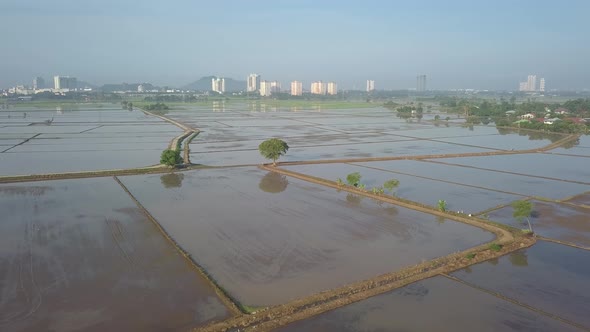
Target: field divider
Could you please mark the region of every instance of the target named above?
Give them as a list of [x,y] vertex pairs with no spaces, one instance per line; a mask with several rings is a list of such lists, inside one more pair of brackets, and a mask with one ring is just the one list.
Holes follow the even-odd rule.
[[488,294],[500,299],[506,301],[535,312],[542,315],[559,321],[566,324],[571,325],[584,330],[587,330],[587,328],[577,323],[540,309],[532,306],[525,303],[509,297],[505,296],[500,293],[484,288],[445,273],[441,275],[453,281],[457,282],[461,284],[477,290]]
[[122,182],[117,176],[113,176],[113,178],[134,202],[136,205],[142,212],[156,227],[159,231],[174,247],[179,253],[187,259],[205,280],[209,282],[217,295],[230,311],[234,315],[238,315],[242,313],[237,304],[238,302],[233,299],[215,280],[191,255],[180,246],[149,211],[145,208]]
[[590,247],[579,245],[571,242],[558,240],[556,239],[549,238],[542,236],[538,236],[536,237],[540,240],[554,243],[571,247],[579,249],[586,250],[590,251]]
[[[506,226],[477,218],[464,216],[460,214],[439,211],[431,207],[399,198],[372,194],[354,187],[337,185],[335,182],[265,165],[258,165],[261,169],[300,179],[309,182],[365,196],[404,207],[472,225],[491,232],[497,237],[490,242],[471,248],[433,259],[389,273],[380,275],[373,278],[353,283],[337,288],[317,293],[280,305],[269,307],[256,311],[249,315],[242,315],[194,329],[192,331],[234,331],[239,330],[266,331],[300,320],[304,319],[405,286],[411,283],[454,271],[531,246],[536,242],[536,237],[525,235],[519,230]],[[503,244],[498,248],[491,248],[493,243]]]

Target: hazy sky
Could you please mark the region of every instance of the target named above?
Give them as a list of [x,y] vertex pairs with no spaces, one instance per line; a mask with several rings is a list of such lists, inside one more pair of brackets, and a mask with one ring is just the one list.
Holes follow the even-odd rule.
[[416,88],[416,74],[427,74],[429,89],[475,88],[484,89],[516,89],[530,72],[546,78],[548,89],[575,89],[590,88],[590,23],[590,0],[496,0],[492,1],[428,0],[415,1],[277,0],[192,1],[188,0],[151,1],[101,0],[0,0],[0,87],[30,82],[34,76],[41,75],[48,81],[56,74],[75,76],[91,83],[149,82],[159,85],[180,86],[207,75],[225,76],[243,80],[251,72],[259,73],[266,79],[288,82],[297,78],[307,85],[311,80],[337,81],[341,88],[364,88],[365,79],[375,79],[377,89]]

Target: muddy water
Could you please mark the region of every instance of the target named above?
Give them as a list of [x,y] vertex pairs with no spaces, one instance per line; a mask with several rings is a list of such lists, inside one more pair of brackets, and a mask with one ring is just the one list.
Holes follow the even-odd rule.
[[[454,211],[462,211],[473,214],[502,204],[506,204],[524,197],[495,191],[447,183],[411,176],[349,164],[318,164],[312,165],[284,166],[284,168],[293,171],[334,181],[339,178],[346,182],[346,175],[357,171],[362,175],[361,182],[369,188],[382,186],[387,180],[396,179],[400,182],[394,192],[396,196],[436,207],[438,200],[443,199],[447,202],[447,207]],[[362,163],[370,167],[375,163]],[[428,174],[424,176],[439,176],[432,174]]]
[[568,202],[573,204],[590,206],[590,192],[582,194],[581,194],[568,200]]
[[0,176],[40,174],[140,167],[158,164],[161,151],[167,147],[172,138],[182,132],[179,128],[154,117],[149,117],[138,111],[116,110],[95,106],[82,111],[61,110],[57,111],[39,111],[28,109],[18,110],[18,120],[0,128]]
[[[532,201],[534,205],[532,216],[529,219],[535,232],[539,235],[549,238],[573,243],[582,246],[590,247],[590,209],[578,207],[573,207],[568,205],[536,201]],[[508,207],[493,211],[489,213],[489,219],[510,225],[517,228],[528,229],[527,221],[519,222],[512,216],[513,208],[509,205]]]
[[227,317],[229,312],[218,299],[210,286],[169,243],[140,211],[115,181],[109,178],[98,179],[39,182],[32,184],[0,185],[0,209],[2,216],[0,226],[0,331],[149,331],[176,330]]
[[442,161],[455,164],[479,167],[496,170],[513,172],[530,175],[542,176],[568,180],[589,182],[590,174],[590,158],[576,157],[558,155],[542,154],[523,154],[521,155],[504,155],[496,156],[437,159],[437,161]]
[[588,285],[590,281],[590,251],[583,250],[552,243],[541,241],[531,248],[514,253],[496,260],[479,264],[453,274],[454,276],[483,288],[497,292],[503,295],[529,305],[582,325],[590,329],[590,289]]
[[[583,192],[590,190],[590,186],[588,185],[511,174],[495,172],[478,169],[462,167],[445,164],[437,163],[438,159],[434,159],[435,162],[430,162],[407,160],[402,160],[379,162],[358,163],[358,165],[377,168],[432,178],[464,184],[519,194],[529,196],[536,196],[545,197],[553,199],[562,199]],[[449,158],[444,161],[451,163],[461,163],[461,161],[469,158]],[[547,173],[546,176],[553,177],[558,177],[559,173],[553,171]],[[528,167],[536,168],[530,165]]]
[[444,277],[436,277],[415,283],[395,291],[381,295],[328,312],[304,321],[296,322],[286,327],[275,330],[284,332],[299,331],[319,332],[330,331],[358,332],[399,331],[516,331],[579,331],[565,324],[537,313],[451,280]]
[[159,220],[167,231],[227,290],[241,302],[254,306],[273,305],[356,281],[362,280],[428,259],[477,245],[492,239],[493,235],[474,227],[450,221],[440,220],[433,216],[386,204],[381,205],[371,200],[298,180],[269,174],[253,167],[185,172],[182,181],[173,188],[165,189],[160,176],[143,176],[123,177],[122,180],[143,205]]

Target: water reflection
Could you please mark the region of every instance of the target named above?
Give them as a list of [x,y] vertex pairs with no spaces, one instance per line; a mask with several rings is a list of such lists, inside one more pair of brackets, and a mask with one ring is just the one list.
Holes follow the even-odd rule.
[[356,207],[360,206],[360,205],[362,198],[363,197],[350,193],[348,193],[346,197],[347,204],[345,204],[349,207]]
[[165,189],[175,188],[179,188],[182,187],[182,182],[184,178],[184,174],[180,173],[170,173],[168,174],[162,175],[160,176],[160,180]]
[[521,267],[525,267],[528,266],[528,259],[527,255],[525,251],[520,251],[516,252],[510,253],[509,260],[513,266]]
[[262,191],[269,193],[279,193],[284,191],[287,187],[289,183],[285,175],[270,171],[260,180],[259,187]]

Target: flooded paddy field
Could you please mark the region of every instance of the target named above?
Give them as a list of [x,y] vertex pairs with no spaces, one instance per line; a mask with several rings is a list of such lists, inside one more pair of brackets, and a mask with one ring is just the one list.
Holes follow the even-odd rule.
[[[354,164],[369,168],[375,168],[395,172],[425,177],[462,184],[518,194],[526,196],[536,196],[554,199],[560,199],[578,194],[590,190],[590,185],[548,179],[532,176],[504,173],[495,172],[482,169],[456,166],[465,158],[449,158],[451,159],[432,159],[431,162],[426,161],[404,160],[386,161],[359,163]],[[555,172],[548,172],[546,176],[555,177]],[[530,156],[526,155],[512,155],[508,157],[515,157]],[[534,168],[538,167],[532,164],[527,167]],[[440,163],[441,160],[446,163]]]
[[284,332],[306,331],[311,332],[336,331],[349,332],[412,331],[442,331],[446,332],[465,331],[581,331],[572,326],[480,291],[442,276],[438,276],[412,284],[400,289],[359,302],[274,330]]
[[[590,209],[563,204],[539,201],[533,200],[533,211],[532,215],[529,219],[536,234],[548,238],[563,241],[590,248]],[[528,225],[526,219],[519,223],[512,215],[514,209],[510,206],[505,207],[488,213],[490,219],[517,228],[528,229]]]
[[[590,185],[590,158],[535,153],[533,154],[499,155],[495,156],[473,157],[450,158],[436,159],[436,161],[452,164],[482,168],[504,172],[510,172],[533,176],[554,178],[559,180],[576,181],[582,182]],[[549,192],[552,188],[546,188]]]
[[549,242],[540,241],[533,247],[510,254],[499,259],[482,263],[452,274],[456,278],[483,289],[492,291],[535,308],[552,314],[590,329],[590,289],[588,285],[590,278],[590,251],[583,250]]
[[155,331],[184,329],[213,320],[220,320],[229,316],[229,312],[208,283],[160,232],[112,178],[102,178],[0,185],[0,210],[2,214],[0,229],[0,331]]
[[162,225],[169,233],[221,286],[242,303],[252,306],[264,306],[278,304],[388,272],[483,243],[494,239],[492,234],[471,226],[451,221],[439,220],[434,216],[392,205],[380,203],[348,193],[248,167],[184,172],[173,179],[160,176],[128,176],[120,178],[131,192]]
[[10,111],[10,119],[3,110],[1,121],[7,125],[0,128],[0,176],[54,173],[140,167],[158,164],[161,151],[165,149],[171,140],[182,131],[178,128],[158,118],[146,115],[138,110],[130,111],[118,109],[107,106],[96,105],[92,108],[47,110],[20,108],[16,111]]
[[[454,211],[463,211],[468,214],[472,214],[524,198],[522,196],[481,188],[477,188],[434,180],[382,170],[372,168],[373,166],[383,165],[383,161],[358,164],[322,164],[287,166],[282,166],[282,168],[304,174],[335,181],[340,177],[345,183],[347,174],[358,172],[362,175],[361,183],[365,184],[367,189],[382,186],[384,182],[393,179],[397,179],[399,184],[394,193],[399,197],[432,206],[437,206],[438,200],[443,199],[447,202],[447,207]],[[436,176],[445,180],[434,172],[424,176]]]

